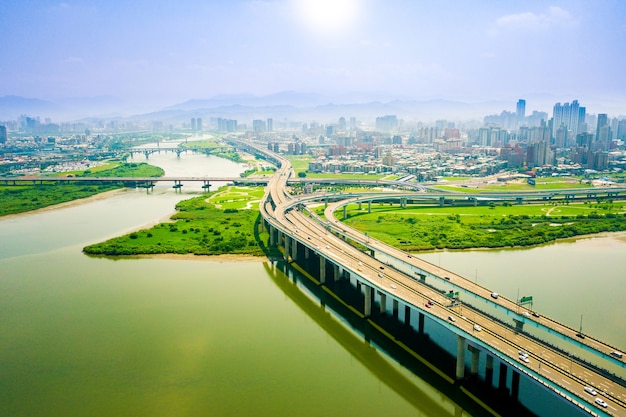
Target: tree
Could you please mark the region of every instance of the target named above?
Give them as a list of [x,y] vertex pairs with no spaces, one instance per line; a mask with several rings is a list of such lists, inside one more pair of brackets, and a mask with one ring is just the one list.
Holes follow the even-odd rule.
[[298,175],[299,178],[304,178],[306,177],[306,173],[304,172],[299,172]]

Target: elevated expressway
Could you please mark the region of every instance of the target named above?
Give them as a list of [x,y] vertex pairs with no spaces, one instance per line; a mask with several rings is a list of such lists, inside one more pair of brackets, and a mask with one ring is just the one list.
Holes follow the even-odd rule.
[[[519,385],[519,374],[523,374],[590,415],[626,416],[626,389],[617,378],[612,378],[587,367],[562,351],[518,331],[467,305],[461,310],[450,307],[450,299],[425,282],[426,278],[444,280],[446,275],[457,285],[489,302],[494,302],[517,315],[518,307],[514,302],[502,298],[491,300],[489,291],[459,276],[438,268],[406,253],[378,242],[337,222],[319,221],[305,207],[306,198],[295,198],[287,194],[287,182],[294,174],[288,161],[263,149],[256,149],[275,161],[280,167],[269,182],[260,206],[261,214],[270,233],[270,244],[284,245],[285,259],[297,260],[299,246],[311,257],[318,256],[320,263],[320,282],[324,284],[327,262],[336,271],[342,271],[354,277],[362,286],[365,299],[362,315],[367,318],[371,313],[375,291],[379,294],[381,312],[390,299],[395,309],[400,302],[420,315],[425,315],[456,334],[458,340],[456,374],[457,379],[464,378],[466,345],[471,352],[471,372],[476,375],[481,352],[486,355],[486,371],[492,375],[495,357],[506,375],[506,367],[512,369],[514,385],[516,373]],[[604,356],[611,347],[591,338],[576,340],[575,331],[544,317],[531,319],[577,343],[582,343]],[[527,363],[520,360],[519,351],[527,352],[530,357]],[[367,253],[348,243],[348,239],[366,247]],[[597,397],[585,392],[586,386],[592,386],[597,392]],[[326,208],[329,216],[340,205],[333,205]],[[603,399],[607,406],[603,407],[593,402],[597,398]],[[519,314],[522,321],[528,318]],[[432,306],[425,306],[430,299]],[[392,259],[394,267],[389,266]]]

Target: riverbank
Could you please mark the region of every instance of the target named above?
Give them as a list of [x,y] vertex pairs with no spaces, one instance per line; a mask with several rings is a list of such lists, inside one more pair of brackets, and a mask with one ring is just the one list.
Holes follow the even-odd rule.
[[551,246],[557,244],[570,243],[574,243],[581,240],[607,238],[615,239],[626,243],[626,231],[617,231],[615,232],[602,232],[557,239],[552,241],[541,244],[524,246],[490,247],[480,247],[460,249],[436,249],[432,250],[410,251],[408,252],[418,256],[421,254],[428,254],[445,252],[456,253],[454,252],[493,251],[511,251],[532,249]]
[[92,202],[106,199],[121,194],[125,193],[129,190],[125,188],[121,188],[102,192],[86,197],[72,200],[48,206],[32,210],[0,216],[3,219],[8,219],[21,217],[35,214],[77,206]]
[[[221,263],[240,262],[264,262],[269,261],[267,257],[263,255],[258,256],[243,254],[230,254],[208,255],[180,254],[171,254],[141,254],[137,255],[113,257],[115,259],[156,259],[179,260],[192,261],[215,262]],[[102,256],[108,258],[113,258],[110,256]]]

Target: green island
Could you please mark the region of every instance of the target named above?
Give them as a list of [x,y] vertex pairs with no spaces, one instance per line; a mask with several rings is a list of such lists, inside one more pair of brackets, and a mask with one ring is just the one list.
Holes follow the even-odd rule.
[[[19,186],[0,186],[0,216],[25,212],[84,198],[108,191],[123,188],[124,183],[114,184],[109,183],[97,185],[44,183],[35,185]],[[83,171],[67,172],[59,175],[82,177],[161,177],[165,172],[160,168],[144,163],[126,163],[112,162],[105,165],[95,167]]]
[[348,205],[344,223],[374,238],[406,251],[414,252],[449,249],[498,248],[541,245],[552,241],[584,235],[626,230],[626,216],[624,204],[605,201],[563,204],[556,203],[517,205],[508,204],[468,207],[438,207],[410,206],[405,208],[387,203],[374,203],[370,214],[365,208],[359,209],[358,204]]
[[184,149],[200,150],[206,153],[240,163],[245,161],[237,150],[227,147],[226,148],[219,136],[214,138],[202,140],[196,140],[183,143],[179,146]]
[[93,255],[122,256],[146,254],[183,254],[206,255],[237,254],[259,256],[265,255],[263,242],[267,240],[267,233],[261,231],[258,204],[264,193],[263,187],[247,187],[225,186],[216,191],[182,201],[176,205],[177,213],[171,217],[172,221],[158,224],[151,228],[138,231],[100,243],[88,246],[83,249],[86,254]]

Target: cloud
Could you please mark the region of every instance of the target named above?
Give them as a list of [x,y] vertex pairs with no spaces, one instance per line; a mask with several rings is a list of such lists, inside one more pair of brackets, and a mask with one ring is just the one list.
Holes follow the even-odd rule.
[[526,12],[515,14],[510,14],[502,16],[496,20],[495,27],[491,34],[497,34],[503,31],[543,31],[557,27],[572,27],[578,25],[578,19],[575,18],[566,10],[556,6],[550,6],[547,11],[540,13]]

